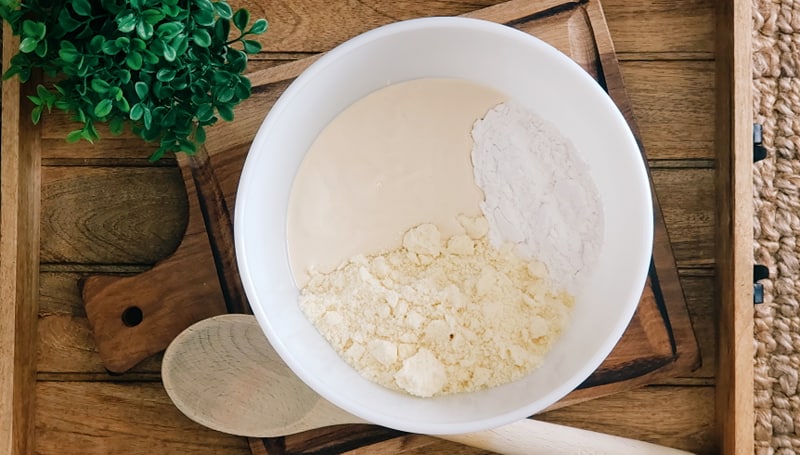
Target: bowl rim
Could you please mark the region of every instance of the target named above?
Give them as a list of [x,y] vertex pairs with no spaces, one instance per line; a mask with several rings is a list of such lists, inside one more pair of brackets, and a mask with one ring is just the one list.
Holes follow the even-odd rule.
[[[468,422],[446,423],[422,423],[393,419],[366,408],[354,405],[305,370],[302,362],[285,349],[284,341],[274,332],[269,319],[258,303],[255,279],[251,274],[245,241],[241,234],[245,218],[241,209],[234,212],[234,231],[238,265],[246,293],[253,305],[253,310],[260,327],[282,359],[300,379],[322,397],[347,412],[373,423],[410,432],[429,434],[451,434],[485,430],[525,418],[550,406],[572,391],[597,369],[613,349],[627,328],[638,306],[641,290],[637,291],[631,286],[630,295],[619,297],[629,302],[613,327],[609,329],[604,345],[597,348],[594,354],[578,374],[571,375],[570,379],[552,390],[542,399],[527,403],[511,411]],[[505,25],[480,19],[459,17],[427,17],[401,21],[381,26],[363,33],[346,41],[324,54],[291,83],[275,103],[260,127],[253,141],[253,146],[260,143],[260,139],[286,108],[298,92],[332,62],[357,48],[391,34],[411,31],[418,28],[445,26],[461,26],[475,28],[479,31],[501,34],[516,40],[524,40],[551,58],[581,70],[581,76],[605,96],[612,108],[609,113],[616,117],[615,121],[622,123],[630,141],[638,152],[639,148],[632,131],[616,105],[600,85],[573,60],[549,44],[529,34]],[[639,275],[631,278],[632,282],[645,284],[651,262],[653,229],[652,204],[648,204],[643,233],[650,238],[645,252],[638,256],[640,260],[635,269],[639,271]],[[235,207],[245,207],[248,195],[247,182],[257,177],[249,153],[240,178]],[[641,172],[630,177],[636,180],[637,188],[645,188],[651,201],[650,182],[642,159]]]

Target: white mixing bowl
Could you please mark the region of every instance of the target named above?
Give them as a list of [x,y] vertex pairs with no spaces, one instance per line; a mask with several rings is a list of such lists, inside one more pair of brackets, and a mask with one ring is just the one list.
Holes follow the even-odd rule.
[[[601,87],[572,60],[545,43],[521,31],[485,21],[459,18],[429,18],[400,22],[370,31],[346,42],[323,56],[291,84],[267,115],[252,144],[239,184],[235,214],[236,253],[247,296],[259,323],[272,345],[291,369],[315,391],[339,407],[370,422],[410,432],[436,434],[470,432],[499,426],[537,413],[571,392],[601,364],[624,332],[636,308],[647,274],[652,248],[652,206],[650,188],[642,157],[625,119]],[[570,322],[539,368],[518,381],[488,390],[421,399],[387,389],[361,377],[356,371],[345,363],[308,321],[297,304],[298,294],[288,262],[286,221],[289,196],[295,173],[316,136],[343,109],[370,93],[389,84],[424,77],[462,78],[499,90],[557,126],[589,166],[603,205],[604,235],[600,256],[584,287],[578,293]]]

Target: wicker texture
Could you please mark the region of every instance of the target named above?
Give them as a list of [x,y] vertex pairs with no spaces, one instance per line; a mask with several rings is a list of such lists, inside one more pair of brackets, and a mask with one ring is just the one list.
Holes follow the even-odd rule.
[[764,143],[769,152],[765,160],[755,165],[754,179],[755,191],[755,261],[769,267],[771,277],[761,282],[765,285],[765,302],[755,309],[755,430],[756,454],[792,454],[800,452],[800,391],[797,386],[800,367],[800,245],[797,237],[800,230],[800,108],[800,1],[784,0],[754,0],[753,19],[753,80],[755,121],[764,125]]

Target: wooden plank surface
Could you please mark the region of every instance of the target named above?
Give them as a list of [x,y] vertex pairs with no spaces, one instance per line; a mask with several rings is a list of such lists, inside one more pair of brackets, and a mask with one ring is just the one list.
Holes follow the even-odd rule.
[[717,13],[717,122],[717,160],[716,199],[720,214],[717,227],[719,238],[717,245],[717,281],[719,324],[719,352],[717,373],[718,383],[716,399],[717,422],[722,454],[753,453],[754,448],[753,297],[753,196],[752,171],[753,149],[752,124],[751,14],[752,2],[747,0],[720,1]]
[[[681,278],[704,360],[703,368],[686,377],[668,381],[671,385],[650,387],[550,412],[544,417],[560,423],[623,435],[711,454],[719,452],[712,431],[713,422],[715,337],[713,300],[715,248],[714,133],[714,85],[713,0],[604,0],[604,5],[612,37],[623,61],[621,67],[646,146],[671,237],[675,241]],[[190,424],[169,405],[158,381],[159,361],[155,356],[123,376],[108,376],[98,358],[78,298],[78,281],[97,272],[135,273],[146,269],[175,247],[174,240],[182,235],[181,222],[169,221],[158,226],[152,221],[130,220],[144,231],[141,235],[126,232],[121,221],[106,233],[59,232],[51,226],[42,226],[55,236],[45,251],[51,259],[42,267],[38,366],[40,380],[37,390],[35,451],[41,454],[90,453],[248,453],[243,440],[215,433]],[[318,51],[392,18],[467,12],[498,1],[449,0],[444,2],[371,0],[335,4],[318,0],[291,0],[283,3],[252,0],[271,20],[271,30],[263,37],[268,49],[253,65],[267,66]],[[106,138],[95,146],[82,148],[78,154],[61,141],[63,121],[46,123],[43,160],[47,175],[68,179],[91,174],[96,180],[74,195],[58,197],[61,225],[67,227],[64,211],[73,210],[72,219],[127,220],[124,216],[98,213],[103,205],[92,202],[102,189],[125,181],[129,191],[140,191],[148,185],[166,187],[181,183],[173,161],[151,166],[145,161],[150,151],[139,140]],[[422,436],[409,436],[372,446],[356,453],[462,453],[463,448]],[[177,201],[144,189],[145,197],[130,210],[181,210]],[[115,246],[107,250],[96,248],[88,238],[101,235]],[[134,251],[137,241],[154,241],[146,254]],[[59,184],[48,178],[42,184],[49,191]],[[56,242],[72,245],[60,252]],[[106,426],[91,422],[99,415]],[[313,29],[318,36],[302,37]]]
[[[14,107],[2,110],[2,153],[0,157],[0,393],[0,455],[25,455],[31,452],[34,433],[32,414],[35,398],[35,366],[39,265],[38,261],[40,189],[40,143],[37,130],[27,125],[31,110],[29,103],[20,109],[20,100],[29,94],[30,87],[21,88],[15,80],[2,84],[2,105]],[[12,37],[8,26],[3,26],[3,72],[8,68],[11,51],[17,44],[17,40]]]
[[[288,2],[264,2],[260,0],[244,0],[235,3],[246,6],[256,15],[263,15],[271,21],[270,32],[261,38],[265,51],[278,52],[319,52],[324,51],[357,34],[378,26],[404,19],[433,15],[457,15],[502,2],[502,0],[453,0],[433,2],[411,1],[399,5],[388,0],[364,0],[355,8],[352,3],[334,2],[322,2],[318,0],[295,0]],[[642,1],[611,0],[604,3],[610,29],[618,51],[622,53],[665,53],[688,52],[709,55],[713,53],[713,28],[709,27],[709,19],[713,14],[714,0]]]
[[[189,234],[174,255],[161,262],[151,271],[123,279],[105,276],[87,278],[83,290],[85,308],[101,356],[107,369],[118,372],[126,371],[145,358],[164,349],[171,339],[192,323],[218,310],[218,291],[208,295],[197,294],[191,307],[182,303],[189,298],[186,286],[179,286],[189,267],[194,270],[193,281],[212,282],[215,274],[212,267],[204,268],[196,260],[209,250],[207,242],[195,243],[198,238]],[[626,333],[600,368],[584,382],[581,390],[560,401],[559,406],[622,390],[646,383],[644,373],[651,383],[658,375],[667,377],[693,369],[698,360],[696,343],[691,329],[660,210],[657,206],[653,282],[661,285],[656,291],[666,305],[659,310],[654,294],[648,289]],[[516,1],[496,5],[476,11],[467,16],[513,24],[518,29],[538,36],[569,55],[591,74],[601,79],[632,125],[634,121],[602,12],[595,1],[584,5]],[[309,58],[250,74],[254,89],[264,100],[250,99],[239,108],[238,120],[232,125],[220,125],[208,131],[211,139],[208,145],[215,170],[231,207],[243,160],[252,137],[270,103],[281,93],[287,82],[297,76],[315,57]],[[130,328],[120,320],[120,314],[134,306],[147,315],[140,324]],[[189,217],[199,223],[198,208],[195,197],[190,197]],[[195,185],[185,174],[186,186],[191,194]],[[670,316],[669,326],[664,326],[663,312]],[[200,231],[200,227],[189,223],[189,230]]]
[[[245,440],[206,429],[191,421],[174,408],[159,383],[137,384],[116,383],[60,382],[43,381],[36,386],[39,399],[36,417],[37,427],[36,454],[66,453],[64,447],[79,447],[81,455],[126,453],[191,454],[247,454]],[[662,386],[645,388],[587,402],[541,415],[542,420],[678,447],[700,453],[713,453],[713,389],[708,387],[676,387]],[[378,455],[423,453],[430,454],[477,454],[486,452],[427,437],[412,436],[348,453]],[[286,445],[297,445],[308,442],[290,436]],[[652,415],[664,416],[656,425],[653,421]],[[63,400],[67,396],[72,397],[72,401]]]

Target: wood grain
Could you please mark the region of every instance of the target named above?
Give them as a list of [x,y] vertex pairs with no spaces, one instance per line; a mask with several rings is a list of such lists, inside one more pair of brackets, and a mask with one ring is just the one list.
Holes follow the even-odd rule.
[[[195,223],[187,221],[192,197],[182,197],[183,185],[179,172],[173,168],[89,166],[45,166],[43,170],[43,215],[42,262],[68,264],[153,264],[174,251],[182,236],[195,233],[184,230]],[[712,265],[714,258],[714,215],[716,208],[713,186],[714,170],[708,168],[678,167],[661,167],[657,164],[652,171],[656,191],[662,198],[662,208],[677,261],[681,266]],[[235,189],[226,188],[226,195],[235,194]],[[236,182],[236,179],[225,178],[224,182]],[[113,193],[105,190],[111,187],[115,188]]]
[[753,340],[753,197],[752,174],[753,147],[752,143],[751,38],[751,1],[736,0],[729,2],[720,2],[717,14],[717,123],[717,174],[716,187],[719,215],[717,225],[717,299],[719,318],[719,354],[717,368],[717,422],[722,454],[752,453],[754,449]]
[[178,170],[174,168],[130,167],[69,167],[43,167],[41,262],[46,263],[90,263],[107,262],[121,264],[152,263],[174,251],[185,231],[188,212],[186,192]]
[[[73,374],[88,373],[105,375],[106,371],[98,352],[84,311],[79,289],[79,282],[83,277],[84,273],[64,272],[43,272],[40,279],[39,346],[37,369],[41,373]],[[682,276],[681,282],[686,295],[687,305],[700,347],[703,364],[701,368],[693,372],[681,375],[686,378],[713,378],[716,345],[715,319],[712,313],[713,276]],[[125,376],[135,376],[139,374],[157,375],[161,369],[160,356],[156,355],[148,358],[128,371]],[[115,376],[104,376],[112,380]],[[624,353],[620,352],[620,358],[624,357]]]
[[[714,90],[714,63],[709,61],[658,60],[654,61],[622,61],[620,65],[631,101],[650,160],[695,159],[714,159]],[[74,126],[65,115],[55,113],[44,117],[45,129],[43,144],[43,160],[49,165],[81,165],[92,164],[148,166],[147,159],[154,146],[133,138],[118,138],[106,136],[94,146],[79,148],[65,142],[64,137]],[[236,109],[237,122],[252,115],[263,118],[266,113],[265,106],[272,104],[267,98],[273,92],[259,92]],[[253,70],[264,67],[251,63]]]
[[[184,237],[172,257],[180,257],[183,261],[163,260],[146,272],[124,278],[112,275],[96,275],[88,277],[82,286],[82,293],[98,352],[106,368],[116,372],[127,371],[143,360],[163,350],[166,343],[186,327],[186,321],[196,322],[225,311],[225,304],[205,229],[191,171],[183,167],[182,177],[188,199],[188,216]],[[143,314],[142,322],[132,327],[124,323],[122,316],[128,308],[138,308]],[[228,175],[219,165],[216,174],[221,177]],[[228,162],[221,156],[218,164]],[[184,279],[167,279],[181,275]],[[97,314],[105,317],[90,317]],[[229,207],[234,206],[231,199]]]
[[[86,281],[84,291],[87,313],[106,367],[114,371],[125,371],[143,358],[144,354],[157,350],[160,340],[164,347],[181,330],[197,320],[183,320],[170,312],[170,321],[149,321],[158,325],[159,331],[145,330],[146,324],[131,329],[121,326],[118,314],[129,304],[126,289],[133,289],[131,278],[125,283],[119,283],[100,277],[93,277]],[[594,29],[585,8],[571,7],[549,17],[537,17],[538,10],[551,7],[518,2],[512,2],[482,10],[473,16],[503,21],[514,21],[515,26],[527,32],[537,32],[568,52],[576,49],[585,68],[597,75],[604,74],[603,82],[612,81],[616,91],[624,91],[610,42],[606,42],[603,53],[594,47],[595,35],[606,36],[607,32],[602,26],[602,12],[594,9]],[[645,374],[669,365],[673,359],[673,341],[666,329],[652,292],[646,290],[641,306],[626,335],[596,373],[583,384],[584,389],[559,405],[585,400],[594,396],[587,388],[604,385],[603,394],[618,390],[610,384],[628,380],[633,380],[627,387],[644,382],[631,379],[639,377],[653,380],[654,376]],[[223,125],[214,130],[208,145],[215,160],[215,170],[220,182],[229,184],[223,191],[228,197],[228,206],[232,207],[238,175],[247,151],[246,144],[260,122],[260,116],[247,116],[233,125]],[[679,293],[668,295],[673,330],[684,330],[676,346],[684,359],[672,366],[686,372],[693,368],[697,360],[697,349],[683,302],[683,295]],[[288,80],[298,75],[310,62],[299,61],[286,67],[275,67],[251,76],[257,90],[280,93]],[[148,273],[149,295],[164,295],[162,287],[170,288],[170,280],[181,281],[162,273],[158,275]],[[183,242],[176,254],[159,265],[186,263],[184,252],[189,250],[188,242]],[[670,253],[659,252],[660,257],[670,255],[669,261],[663,263],[663,271],[671,271],[677,281]],[[621,97],[616,101],[629,111],[627,97]],[[598,57],[605,54],[604,68],[598,66]],[[235,139],[223,140],[235,128]],[[137,307],[150,309],[150,305],[140,301]],[[129,349],[146,344],[147,349]],[[116,290],[113,295],[106,291],[112,287]],[[118,298],[126,298],[124,303],[117,302]],[[661,242],[667,242],[666,237],[659,237]],[[660,274],[662,266],[656,262]],[[167,279],[163,287],[158,284]]]
[[710,273],[697,276],[681,276],[681,284],[686,296],[687,305],[693,328],[699,344],[702,362],[701,367],[690,375],[686,375],[682,377],[703,378],[714,379],[717,354],[716,338],[717,334],[716,323],[716,316],[713,303],[715,299],[714,287],[716,278]]
[[[63,454],[65,447],[79,448],[82,455],[124,453],[195,454],[246,454],[248,449],[244,439],[206,430],[177,412],[159,383],[134,383],[38,382],[37,389],[39,400],[36,413],[36,453],[42,455]],[[647,387],[540,415],[543,420],[689,450],[702,454],[714,454],[713,429],[713,387]],[[486,452],[424,436],[410,435],[344,453],[379,455],[386,454],[482,454]],[[326,435],[337,428],[321,429],[309,438],[300,435],[286,437],[286,445],[292,454],[326,444]],[[653,424],[652,415],[665,416],[657,424]]]
[[[704,220],[705,199],[687,198],[681,193],[697,191],[691,186],[708,182],[704,179],[690,179],[693,184],[681,186],[682,171],[673,167],[707,169],[708,165],[698,160],[714,158],[714,101],[705,90],[713,84],[714,64],[696,61],[714,59],[714,0],[604,0],[604,7],[629,92],[651,159],[672,161],[662,164],[652,160],[654,167],[668,166],[656,187],[665,207],[671,210],[669,201],[675,197],[692,206],[686,213]],[[72,383],[56,392],[48,381],[39,384],[39,396],[45,395],[45,404],[37,400],[37,432],[34,437],[37,453],[186,453],[209,440],[209,432],[197,426],[186,428],[181,416],[173,414],[165,401],[161,412],[150,424],[140,411],[139,398],[108,397],[109,382]],[[712,387],[683,386],[646,388],[554,411],[560,423],[629,436],[707,453],[720,453],[708,411],[714,407]],[[130,271],[135,264],[116,266],[111,255],[98,254],[96,263],[48,263],[49,272],[42,274],[42,324],[47,330],[40,331],[39,368],[52,372],[39,375],[65,382],[75,377],[93,381],[135,381],[139,376],[157,380],[158,358],[154,357],[122,377],[106,375],[91,339],[86,337],[87,322],[79,305],[69,304],[68,296],[77,292],[77,281],[85,272]],[[63,116],[45,116],[43,160],[52,165],[109,166],[147,165],[148,146],[135,139],[105,137],[93,148],[82,142],[79,147],[64,143],[62,131],[69,131]],[[709,303],[716,278],[707,274],[715,259],[711,258],[681,260],[683,285],[704,360],[703,367],[691,375],[693,383],[714,374],[713,356],[707,354],[716,350],[714,309]],[[360,454],[403,453],[466,453],[425,436],[408,436],[351,452]],[[465,11],[479,7],[461,0],[427,1],[413,0],[400,2],[382,2],[390,14],[405,14],[411,9],[449,11],[452,7]],[[209,448],[198,447],[200,453],[244,454],[248,451],[241,440],[216,434]],[[340,26],[337,16],[295,17],[310,34]],[[306,55],[302,50],[298,53],[271,53],[250,64],[254,70]],[[323,0],[291,0],[283,3],[263,2],[263,8],[297,9],[297,4],[316,9]],[[673,136],[660,134],[660,130],[688,131],[693,128],[700,146],[676,142]],[[274,33],[279,25],[277,17],[270,17],[272,30],[264,37],[275,49],[282,49],[286,33]],[[671,236],[685,244],[681,254],[691,252],[689,237],[697,236],[667,222]],[[342,14],[358,14],[379,2],[371,0],[342,4]],[[691,122],[677,109],[670,109],[669,102],[690,97],[696,105],[689,106]],[[123,386],[126,394],[141,397],[147,395],[141,391],[157,385],[132,382]],[[0,446],[4,449],[9,441],[3,432],[8,414],[0,411]],[[83,210],[82,204],[92,205],[91,199],[74,199],[72,210]],[[703,251],[713,244],[714,231],[701,241]],[[299,447],[309,441],[288,438],[287,445]],[[4,343],[0,347],[0,364],[5,359]],[[703,84],[704,92],[697,91],[693,83]],[[717,35],[724,37],[727,31],[719,27]],[[74,330],[83,331],[84,335],[70,335]],[[153,265],[150,259],[138,268]],[[106,424],[106,431],[97,430],[100,424]],[[9,152],[4,143],[2,158]],[[1,395],[0,406],[8,405]],[[69,418],[60,414],[66,407]],[[142,174],[143,183],[152,179]],[[724,58],[733,47],[720,54]],[[101,423],[92,423],[100,415]],[[71,341],[58,342],[63,337]]]
[[[2,102],[5,107],[2,111],[2,153],[0,159],[0,455],[26,455],[32,452],[33,430],[32,412],[35,399],[35,360],[38,299],[38,247],[40,236],[40,143],[37,129],[27,126],[31,111],[29,103],[18,109],[21,99],[30,94],[33,84],[21,89],[18,81],[12,80],[2,84]],[[3,29],[3,72],[9,68],[11,52],[18,44],[7,25]]]
[[618,53],[665,53],[700,52],[712,54],[714,50],[714,0],[683,0],[679,1],[661,0],[652,1],[646,0],[605,0],[603,3],[610,32]]
[[[594,400],[538,415],[537,419],[557,423],[568,424],[579,428],[648,441],[697,453],[710,455],[718,453],[718,447],[714,439],[714,387],[675,387],[649,386],[643,388]],[[641,415],[639,420],[632,417],[635,415]]]
[[[193,234],[183,229],[195,223],[186,223],[192,198],[180,197],[182,183],[180,174],[175,169],[163,168],[95,166],[48,166],[43,169],[45,177],[43,187],[44,217],[49,220],[41,226],[47,234],[42,240],[42,262],[66,264],[153,264],[175,250],[181,236]],[[681,167],[657,163],[651,168],[656,191],[662,198],[662,207],[677,261],[681,266],[714,265],[714,214],[716,210],[713,185],[714,169],[692,167],[692,161]],[[127,205],[118,202],[104,189],[112,186],[128,193]],[[164,194],[175,187],[177,194]],[[80,232],[71,226],[82,226]],[[140,230],[129,230],[134,225]]]
[[714,63],[706,61],[664,61],[634,62],[621,62],[622,72],[641,133],[643,142],[647,145],[648,157],[652,159],[712,159],[714,155],[713,141],[714,133]]
[[208,430],[187,419],[173,406],[159,383],[139,384],[67,383],[38,382],[37,387],[39,401],[36,408],[36,429],[35,450],[36,454],[62,454],[70,447],[83,454],[156,453],[163,454],[248,454],[246,442],[240,438]]
[[714,169],[670,168],[658,168],[650,170],[656,191],[660,196],[662,210],[676,260],[682,265],[707,265],[713,263],[715,242],[714,229],[716,207],[714,199],[715,195],[713,187]]
[[[414,0],[397,3],[386,0],[366,0],[356,3],[326,2],[322,0],[294,0],[290,2],[264,2],[256,0],[239,0],[231,3],[250,8],[254,15],[266,17],[271,23],[269,32],[261,37],[266,52],[322,52],[351,37],[375,27],[399,20],[426,16],[463,14],[483,7],[501,3],[501,0],[456,0],[434,1]],[[637,0],[606,0],[608,23],[619,52],[645,52],[656,53],[679,52],[713,52],[713,0],[687,0],[678,2]]]

